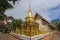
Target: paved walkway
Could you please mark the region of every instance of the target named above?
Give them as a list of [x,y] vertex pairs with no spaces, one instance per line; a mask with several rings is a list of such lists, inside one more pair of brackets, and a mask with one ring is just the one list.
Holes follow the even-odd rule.
[[60,40],[60,32],[58,32],[54,34],[53,35],[50,40]]
[[0,32],[0,40],[3,40],[3,36]]
[[42,38],[43,39],[38,39],[41,40],[60,40],[60,32],[53,32],[52,34]]
[[0,33],[0,40],[21,40],[19,39],[14,37],[8,34],[4,34]]
[[[49,35],[41,39],[38,40],[60,40],[60,32],[55,32],[57,33],[53,33],[52,35]],[[4,34],[0,33],[0,40],[21,40],[19,39],[14,37],[8,34]]]
[[4,34],[0,33],[0,40],[10,40],[7,36],[7,34]]
[[52,36],[52,34],[50,34],[46,36],[38,40],[50,40],[50,39]]

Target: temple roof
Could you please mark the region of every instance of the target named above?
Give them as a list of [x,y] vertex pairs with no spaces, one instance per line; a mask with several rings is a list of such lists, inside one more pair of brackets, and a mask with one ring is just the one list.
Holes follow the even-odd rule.
[[36,20],[40,19],[48,24],[51,29],[55,29],[53,25],[52,25],[45,19],[40,15],[37,13],[36,12],[35,19]]

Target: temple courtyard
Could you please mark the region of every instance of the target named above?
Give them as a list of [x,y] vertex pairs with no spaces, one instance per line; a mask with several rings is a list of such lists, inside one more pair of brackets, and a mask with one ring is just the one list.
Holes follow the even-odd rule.
[[[47,36],[37,40],[60,40],[60,32],[52,32],[54,33]],[[0,33],[0,40],[23,40],[21,39],[20,39],[9,34],[4,34]]]

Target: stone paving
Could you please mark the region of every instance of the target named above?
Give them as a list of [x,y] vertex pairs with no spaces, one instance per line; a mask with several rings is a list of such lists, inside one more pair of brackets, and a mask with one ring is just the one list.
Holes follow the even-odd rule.
[[58,32],[54,34],[53,35],[50,40],[60,40],[60,32]]
[[3,36],[0,32],[0,40],[3,40]]
[[7,34],[4,34],[0,33],[0,40],[10,40],[7,36]]
[[45,37],[41,39],[38,40],[60,40],[60,32],[53,32],[52,34]]
[[[60,32],[55,32],[57,33],[54,33],[45,37],[41,39],[38,40],[60,40]],[[4,34],[0,33],[0,40],[21,40],[8,34]]]
[[4,34],[0,33],[0,40],[21,40],[19,39],[14,37],[8,34]]

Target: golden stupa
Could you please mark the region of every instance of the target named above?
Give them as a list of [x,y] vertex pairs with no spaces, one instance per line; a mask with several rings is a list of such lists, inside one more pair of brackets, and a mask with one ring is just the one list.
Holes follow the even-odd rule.
[[[50,32],[52,31],[50,30],[54,27],[52,26],[44,19],[43,20],[43,16],[42,18],[39,14],[36,13],[35,17],[32,16],[31,6],[29,5],[28,13],[25,19],[26,20],[22,22],[20,27],[22,27],[20,29],[16,28],[16,33],[19,34],[27,36],[31,36],[29,37],[33,36],[43,34]],[[50,27],[51,27],[51,28],[50,29]],[[12,31],[11,30],[11,32],[12,32]]]
[[[31,6],[29,5],[28,13],[26,17],[24,22],[21,24],[22,30],[22,35],[31,36],[39,34],[38,33],[39,24],[36,22],[35,23],[35,19],[32,15]],[[32,35],[32,33],[33,33],[33,34]]]
[[34,17],[32,15],[31,6],[29,4],[29,8],[27,18],[26,16],[25,21],[30,23],[34,22]]

